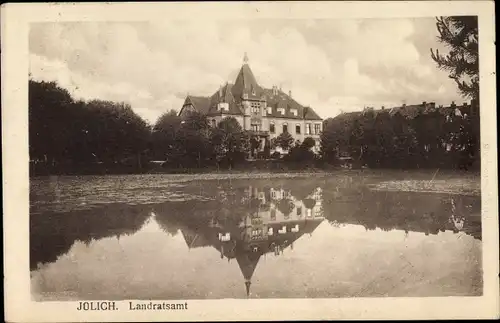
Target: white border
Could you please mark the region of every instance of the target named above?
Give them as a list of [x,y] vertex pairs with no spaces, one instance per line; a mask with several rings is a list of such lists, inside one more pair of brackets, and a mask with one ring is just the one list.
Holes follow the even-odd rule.
[[[498,318],[499,314],[497,174],[495,57],[494,46],[494,3],[489,1],[464,1],[378,2],[314,2],[164,3],[160,3],[8,4],[1,6],[2,76],[2,111],[4,226],[5,320],[10,322],[69,321],[161,321],[254,320],[341,319],[385,319]],[[28,31],[30,22],[55,21],[145,21],[155,19],[248,19],[277,18],[281,19],[427,17],[440,15],[479,15],[481,96],[482,204],[484,295],[479,297],[380,298],[260,300],[217,300],[189,301],[190,311],[153,311],[145,312],[121,310],[113,312],[77,312],[75,302],[32,302],[30,295],[28,211],[29,207],[28,160]],[[121,308],[127,308],[126,302],[122,302]]]

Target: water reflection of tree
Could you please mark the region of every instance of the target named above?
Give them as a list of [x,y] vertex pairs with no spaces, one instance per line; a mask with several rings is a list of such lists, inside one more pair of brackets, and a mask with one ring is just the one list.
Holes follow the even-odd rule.
[[288,198],[286,198],[280,200],[277,205],[277,209],[287,217],[290,215],[293,210],[295,206],[292,200]]
[[30,215],[30,268],[35,269],[39,263],[54,262],[61,255],[68,252],[75,241],[81,241],[89,245],[92,241],[108,237],[119,237],[125,235],[130,235],[138,231],[142,226],[149,215],[148,211],[144,207],[138,206],[114,205],[87,210],[81,210],[64,213],[43,213]]
[[[332,223],[339,223],[361,224],[368,230],[380,229],[384,231],[388,231],[396,229],[400,230],[421,232],[427,234],[437,234],[446,230],[458,232],[450,219],[453,213],[451,208],[450,197],[439,194],[428,194],[401,192],[388,192],[372,191],[366,188],[356,187],[339,190],[340,194],[335,190],[331,189],[323,191],[325,217]],[[458,196],[453,196],[452,200],[456,201],[456,210],[461,210],[462,213],[467,213],[464,228],[464,232],[481,240],[480,207],[474,197]],[[470,215],[476,211],[477,216]]]

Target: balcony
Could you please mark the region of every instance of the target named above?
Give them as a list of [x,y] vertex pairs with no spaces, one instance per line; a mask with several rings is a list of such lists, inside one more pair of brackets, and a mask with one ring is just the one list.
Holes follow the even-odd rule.
[[256,130],[248,130],[249,133],[253,135],[264,137],[265,137],[269,136],[269,132],[268,131]]

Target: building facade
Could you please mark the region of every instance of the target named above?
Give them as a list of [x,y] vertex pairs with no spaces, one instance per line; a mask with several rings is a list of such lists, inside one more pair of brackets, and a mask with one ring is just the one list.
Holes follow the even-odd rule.
[[287,94],[276,86],[265,88],[259,85],[248,63],[248,59],[245,53],[244,62],[233,85],[229,82],[223,85],[210,97],[187,95],[179,115],[184,118],[192,112],[197,112],[207,115],[212,126],[216,126],[221,120],[227,117],[234,117],[244,130],[252,132],[261,139],[261,150],[267,142],[285,132],[289,133],[295,141],[302,141],[309,136],[316,141],[315,149],[319,149],[319,136],[322,130],[322,118],[310,107],[302,105],[292,98],[291,91]]

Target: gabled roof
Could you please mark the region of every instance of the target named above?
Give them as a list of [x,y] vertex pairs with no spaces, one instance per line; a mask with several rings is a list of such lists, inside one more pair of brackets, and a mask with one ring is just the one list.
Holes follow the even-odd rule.
[[[267,102],[267,106],[272,108],[269,115],[269,113],[266,115],[278,118],[304,119],[309,120],[323,120],[316,113],[313,109],[309,107],[305,107],[300,104],[291,97],[280,90],[277,90],[275,95],[272,89],[263,89]],[[285,113],[284,115],[277,109],[284,108]],[[292,113],[292,109],[297,109],[297,116]]]
[[191,104],[192,104],[195,109],[200,113],[201,113],[205,114],[209,112],[210,104],[210,99],[209,97],[197,96],[188,95],[185,100],[184,104],[182,105],[185,106]]
[[210,98],[210,107],[207,113],[209,115],[219,115],[223,112],[217,109],[217,104],[221,102],[228,103],[229,107],[229,111],[224,111],[224,114],[239,115],[243,115],[243,112],[237,103],[233,95],[232,91],[233,85],[228,83],[227,83],[214,93]]

